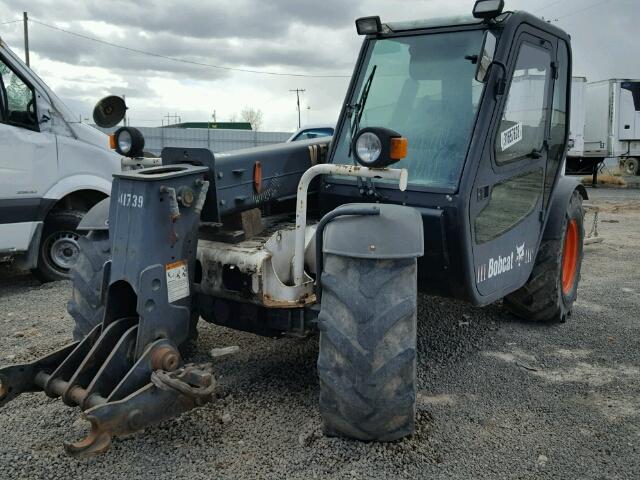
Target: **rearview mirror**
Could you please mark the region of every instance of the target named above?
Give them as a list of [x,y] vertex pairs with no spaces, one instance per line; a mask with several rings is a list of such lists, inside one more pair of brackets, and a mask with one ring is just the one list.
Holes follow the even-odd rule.
[[497,39],[494,33],[488,30],[485,33],[481,49],[480,58],[477,63],[475,78],[478,82],[484,83],[486,80],[486,76],[493,61],[497,44]]

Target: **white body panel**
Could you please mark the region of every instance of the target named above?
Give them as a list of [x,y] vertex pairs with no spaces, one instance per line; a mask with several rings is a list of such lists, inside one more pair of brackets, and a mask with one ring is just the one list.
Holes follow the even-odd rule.
[[586,109],[584,136],[584,157],[640,157],[640,92],[635,99],[631,89],[640,89],[640,80],[628,80],[613,79],[587,84],[585,97]]
[[7,254],[18,253],[22,251],[26,251],[29,247],[30,242],[32,237],[35,232],[37,227],[40,222],[24,222],[20,223],[0,224],[0,256]]
[[572,145],[567,154],[570,157],[582,157],[584,153],[584,135],[586,107],[585,98],[587,81],[585,77],[572,77],[571,102],[570,129],[569,135],[570,145]]
[[56,140],[56,135],[45,132],[37,132],[5,124],[0,123],[0,199],[34,197],[42,197],[49,188],[51,183],[56,181],[58,174],[58,162]]
[[[85,124],[80,123],[38,76],[28,67],[0,40],[0,59],[18,76],[34,90],[40,132],[0,122],[0,251],[20,253],[28,249],[37,226],[44,218],[33,218],[37,210],[38,217],[47,212],[40,205],[52,206],[58,200],[76,191],[89,190],[110,194],[112,174],[121,170],[121,156],[110,150],[107,135]],[[25,218],[20,218],[23,211]]]

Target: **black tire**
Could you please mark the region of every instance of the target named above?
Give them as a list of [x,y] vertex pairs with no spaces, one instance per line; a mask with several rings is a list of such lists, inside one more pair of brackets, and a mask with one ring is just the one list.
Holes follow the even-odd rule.
[[[554,240],[543,240],[538,251],[532,272],[526,284],[518,290],[505,297],[504,304],[509,311],[526,320],[537,322],[563,322],[571,315],[573,304],[577,297],[577,291],[580,278],[583,255],[584,230],[583,221],[584,215],[581,195],[575,190],[567,207],[564,220],[562,238]],[[577,262],[571,286],[567,289],[563,289],[563,266],[568,228],[571,221],[575,221],[577,226],[578,241],[577,252]]]
[[105,262],[111,258],[109,235],[107,231],[92,231],[85,237],[81,237],[79,241],[80,245],[80,254],[72,274],[72,297],[67,306],[67,310],[74,320],[75,324],[73,334],[74,340],[80,340],[103,320],[104,306],[102,295],[103,270]]
[[[74,321],[73,336],[75,340],[81,340],[97,325],[103,321],[105,307],[102,289],[104,264],[111,258],[109,231],[92,231],[85,237],[79,238],[80,254],[72,274],[72,296],[67,305],[67,309]],[[199,320],[198,312],[192,313],[188,340],[180,347],[188,351],[196,341],[198,337],[197,324]]]
[[366,441],[391,441],[413,434],[415,426],[416,330],[417,293],[417,268],[415,259],[387,260],[359,259],[327,255],[322,276],[322,289],[321,311],[319,315],[320,343],[318,362],[320,386],[319,404],[326,434],[330,436],[343,436]]
[[624,172],[628,175],[637,175],[640,171],[640,162],[638,159],[634,158],[629,158],[625,160],[624,165]]
[[[50,213],[45,221],[39,247],[37,267],[31,271],[41,282],[57,281],[71,278],[71,269],[77,260],[79,253],[78,242],[82,235],[76,229],[86,212],[75,210],[57,210]],[[69,252],[68,256],[60,252]]]

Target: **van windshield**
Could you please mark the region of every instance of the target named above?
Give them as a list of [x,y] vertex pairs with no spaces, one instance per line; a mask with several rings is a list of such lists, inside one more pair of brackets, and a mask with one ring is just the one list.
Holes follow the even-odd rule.
[[[363,87],[373,68],[376,68],[360,123],[360,129],[371,126],[389,128],[408,138],[408,157],[393,165],[393,168],[408,168],[410,184],[449,189],[457,187],[484,84],[474,80],[475,64],[464,56],[478,55],[482,41],[483,30],[467,31],[382,39],[371,41],[350,104],[357,103]],[[354,160],[348,157],[351,138],[349,124],[345,123],[339,136],[334,162],[350,164]]]

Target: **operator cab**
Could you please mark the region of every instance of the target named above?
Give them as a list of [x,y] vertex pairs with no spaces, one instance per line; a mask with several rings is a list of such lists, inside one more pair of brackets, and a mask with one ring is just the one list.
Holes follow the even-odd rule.
[[478,0],[473,16],[383,24],[378,17],[367,17],[356,21],[359,33],[366,35],[327,160],[337,164],[354,164],[353,141],[362,130],[374,127],[392,130],[408,140],[406,157],[392,166],[409,170],[408,190],[400,192],[390,181],[327,177],[321,190],[323,211],[329,211],[340,204],[356,201],[396,203],[416,207],[422,214],[425,236],[425,255],[419,261],[419,284],[424,291],[463,299],[478,305],[488,304],[523,285],[529,277],[548,215],[551,193],[559,178],[566,149],[571,68],[569,35],[538,18],[523,12],[502,12],[502,0]]

